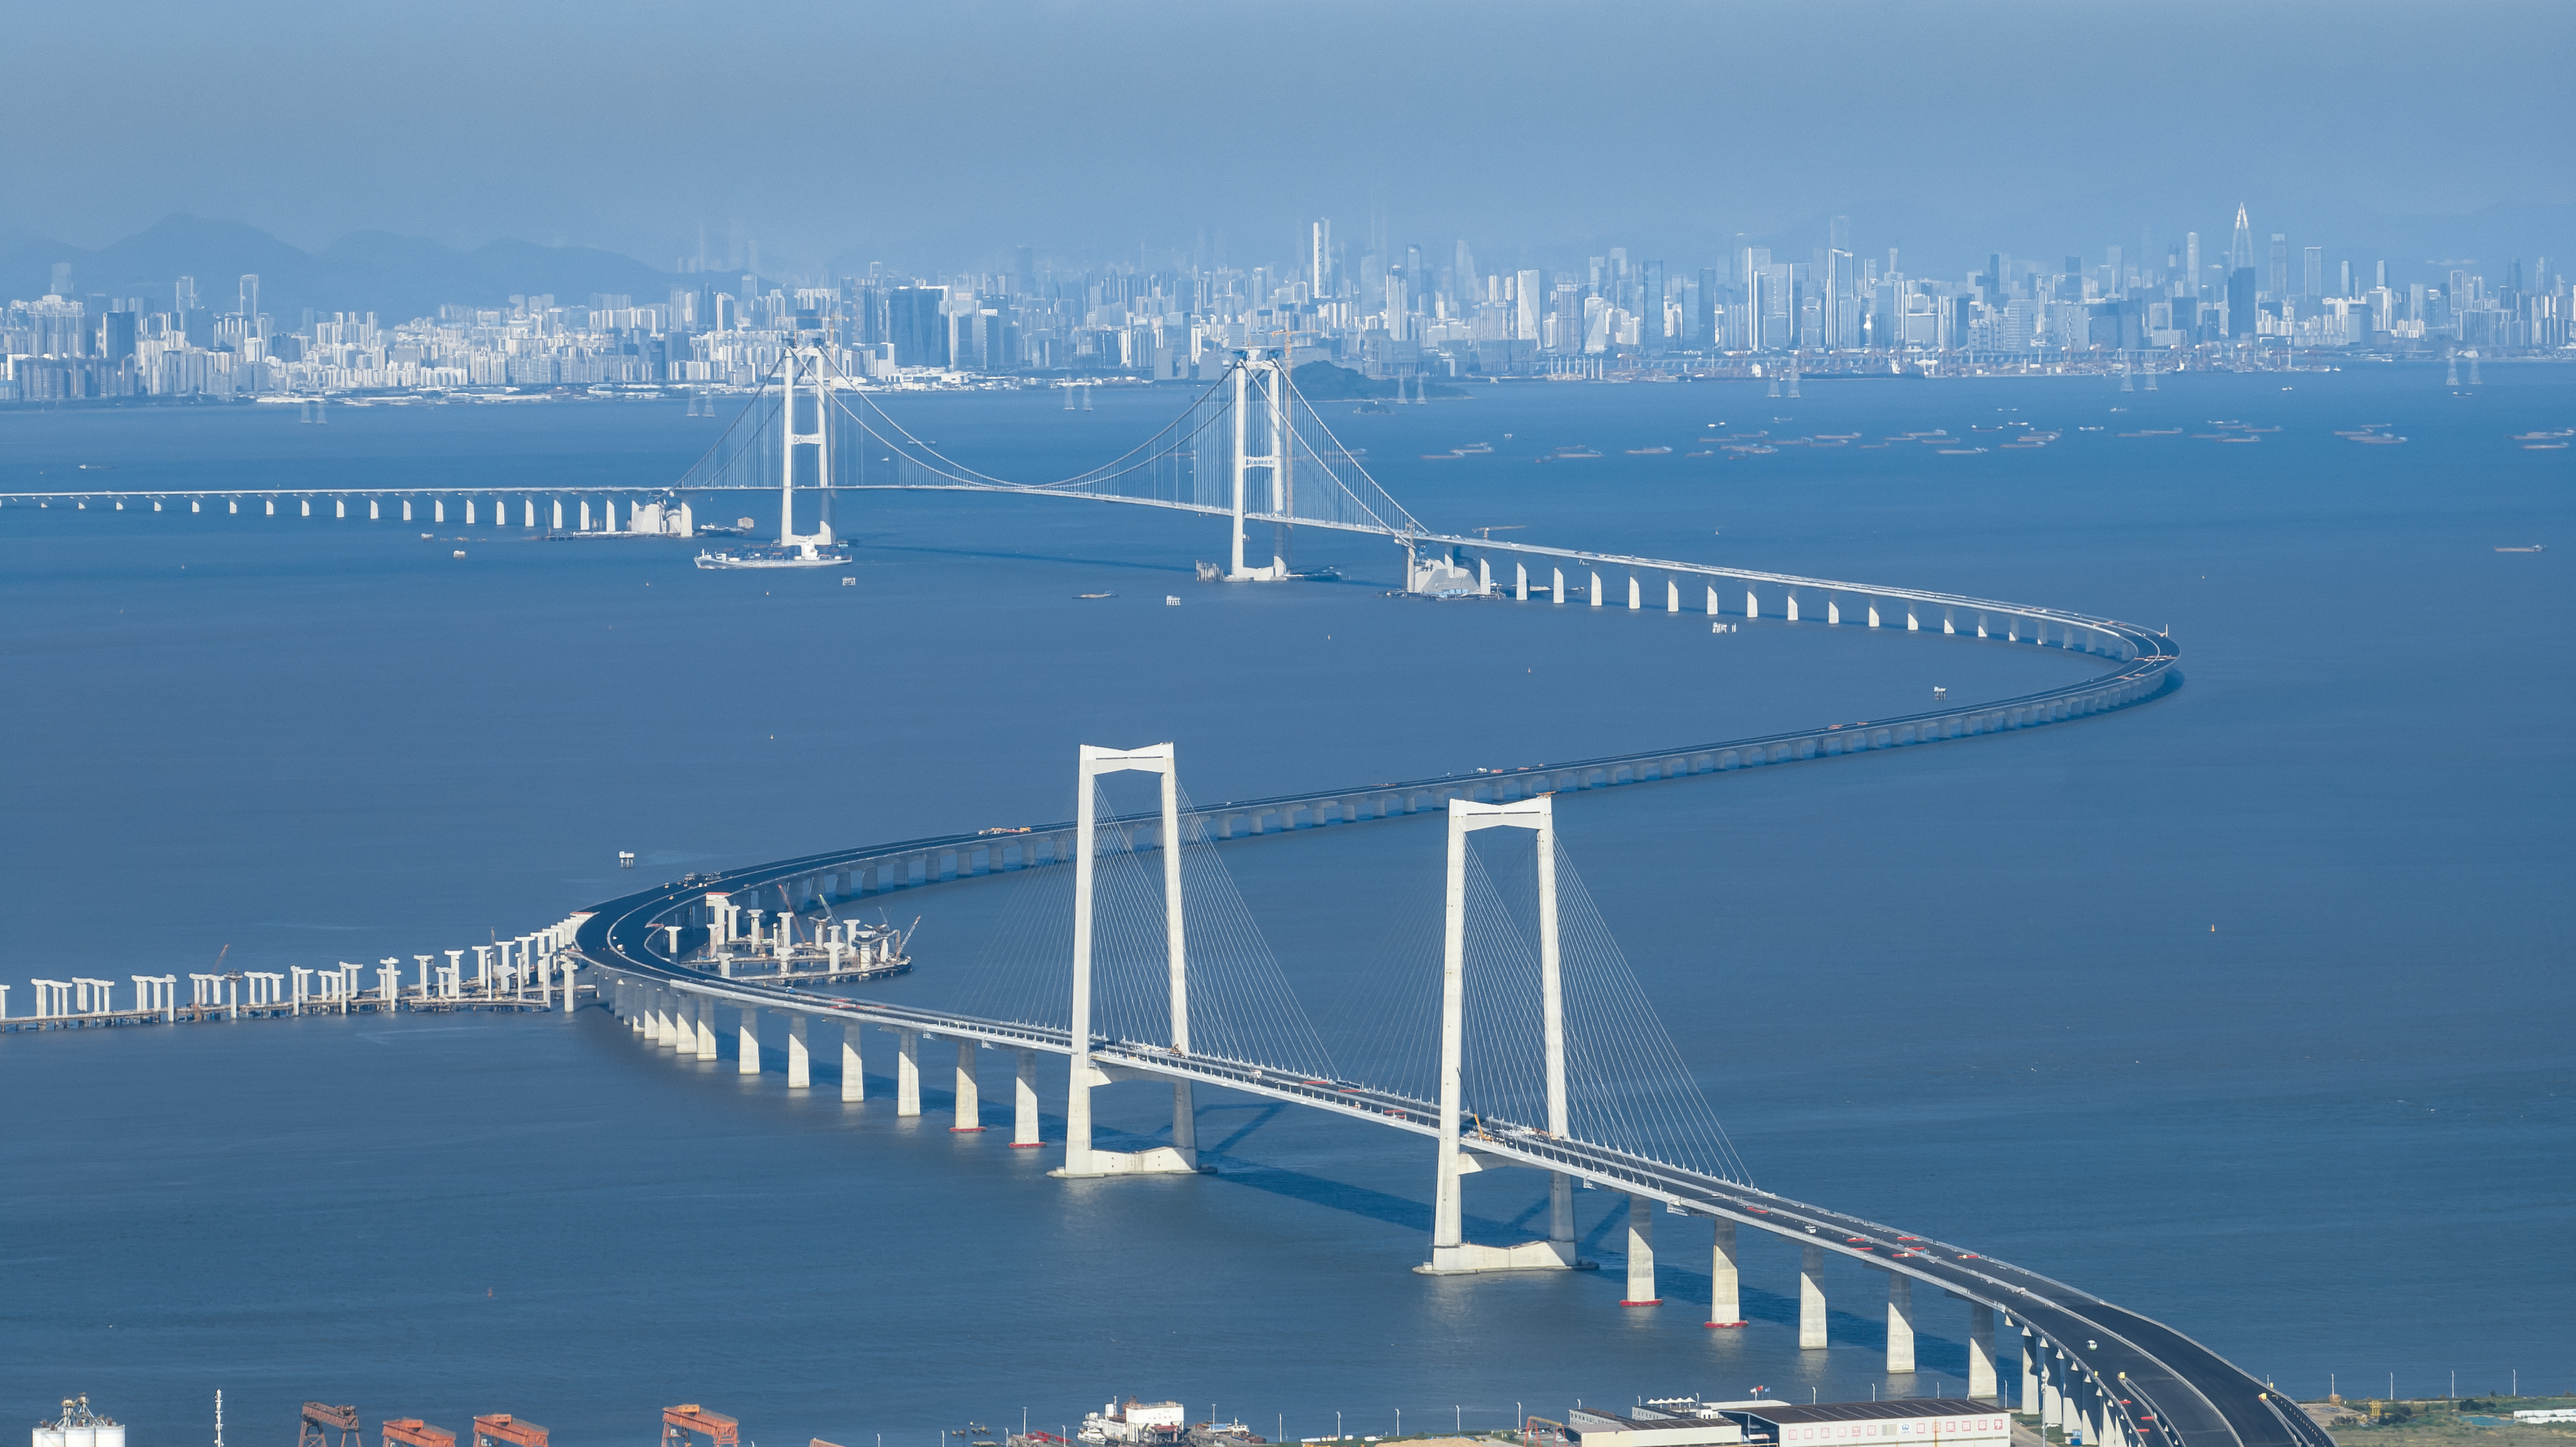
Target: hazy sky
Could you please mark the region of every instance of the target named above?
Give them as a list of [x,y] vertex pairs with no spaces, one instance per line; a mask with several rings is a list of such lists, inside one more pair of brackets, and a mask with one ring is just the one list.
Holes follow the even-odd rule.
[[997,264],[1015,242],[1094,261],[1220,244],[1236,263],[1287,262],[1305,220],[1327,214],[1356,242],[1378,209],[1397,244],[1469,238],[1483,267],[1555,262],[1615,244],[1691,265],[1738,234],[1804,246],[1840,211],[1865,251],[1903,245],[1924,269],[1950,270],[1990,247],[2046,256],[2223,232],[2241,199],[2264,234],[2360,250],[2556,244],[2576,201],[2576,4],[1555,4],[1305,0],[1293,5],[1111,4],[176,4],[81,1],[0,6],[12,73],[0,93],[0,225],[95,247],[179,210],[249,222],[309,247],[366,228],[472,244],[500,236],[605,245],[662,265],[738,220],[774,270],[875,258],[919,268]]

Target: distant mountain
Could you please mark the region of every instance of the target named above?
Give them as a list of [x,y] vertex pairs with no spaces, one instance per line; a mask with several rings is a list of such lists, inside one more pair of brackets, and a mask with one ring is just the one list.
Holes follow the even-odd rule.
[[431,241],[374,231],[353,233],[312,254],[244,223],[174,214],[144,231],[92,252],[24,232],[0,232],[0,299],[33,297],[47,292],[54,263],[70,262],[74,295],[143,296],[148,309],[168,308],[176,276],[194,276],[201,302],[219,312],[234,309],[241,274],[260,276],[260,308],[291,329],[306,306],[319,311],[373,311],[386,323],[432,314],[441,303],[497,307],[513,294],[553,293],[561,303],[583,303],[594,292],[625,293],[640,303],[664,299],[675,278],[619,253],[587,247],[554,247],[504,239],[465,252]]

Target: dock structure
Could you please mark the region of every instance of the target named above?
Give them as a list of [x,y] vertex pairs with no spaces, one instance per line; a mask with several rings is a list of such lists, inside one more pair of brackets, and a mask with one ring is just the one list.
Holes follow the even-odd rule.
[[118,1007],[116,982],[104,978],[31,979],[28,1013],[10,1014],[8,985],[0,985],[0,1033],[339,1015],[484,1011],[511,1013],[571,1012],[583,996],[596,997],[597,987],[578,978],[579,956],[570,948],[587,913],[579,911],[552,926],[491,944],[414,954],[408,971],[401,956],[385,956],[370,966],[343,961],[320,967],[296,966],[277,971],[246,969],[189,972],[186,1001],[178,993],[179,974],[131,974],[131,1005]]

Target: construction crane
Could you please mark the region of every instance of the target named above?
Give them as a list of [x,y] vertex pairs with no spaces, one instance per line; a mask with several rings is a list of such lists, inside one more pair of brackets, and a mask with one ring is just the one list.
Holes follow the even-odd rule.
[[692,1433],[709,1439],[710,1447],[740,1447],[737,1419],[706,1410],[697,1404],[682,1404],[664,1409],[662,1439],[663,1447],[691,1447]]
[[332,1405],[310,1401],[303,1403],[298,1447],[333,1447],[326,1431],[335,1429],[340,1435],[337,1447],[359,1447],[362,1431],[358,1410],[354,1405]]
[[411,1447],[455,1447],[455,1435],[451,1432],[429,1425],[417,1418],[387,1419],[382,1425],[382,1447],[394,1447],[398,1443]]
[[543,1426],[515,1419],[511,1414],[477,1415],[473,1420],[473,1447],[544,1447],[548,1447],[548,1431]]

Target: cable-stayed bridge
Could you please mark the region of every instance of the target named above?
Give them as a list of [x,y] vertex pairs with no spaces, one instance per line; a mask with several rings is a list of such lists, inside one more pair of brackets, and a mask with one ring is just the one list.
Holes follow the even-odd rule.
[[[1408,591],[1867,628],[2085,652],[2105,661],[2094,676],[2056,688],[1876,721],[1690,744],[1484,775],[1334,789],[1202,808],[1186,805],[1171,748],[1082,750],[1075,821],[1011,834],[960,834],[858,847],[640,891],[576,915],[561,959],[644,1038],[694,1063],[721,1058],[718,1024],[731,1023],[738,1071],[763,1069],[765,1011],[792,1089],[812,1088],[815,1050],[838,1030],[842,1097],[863,1098],[870,1031],[892,1034],[898,1114],[921,1112],[921,1042],[953,1042],[956,1128],[982,1130],[980,1053],[1011,1053],[1013,1145],[1042,1149],[1038,1058],[1067,1059],[1061,1176],[1091,1178],[1195,1171],[1194,1091],[1219,1087],[1430,1138],[1434,1149],[1434,1229],[1422,1269],[1442,1273],[1579,1268],[1569,1193],[1585,1185],[1628,1195],[1628,1302],[1655,1305],[1656,1218],[1676,1215],[1710,1222],[1711,1326],[1740,1325],[1736,1233],[1747,1226],[1800,1244],[1800,1345],[1826,1345],[1823,1262],[1838,1254],[1886,1273],[1889,1370],[1912,1372],[1917,1282],[1968,1303],[1971,1394],[1997,1398],[1997,1324],[2021,1337],[2021,1409],[2113,1447],[2332,1447],[2305,1415],[2190,1338],[2072,1287],[1986,1256],[1755,1187],[1587,900],[1554,836],[1554,807],[1587,791],[2006,732],[2130,706],[2179,686],[2178,649],[2161,634],[2105,617],[1940,592],[1437,533],[1396,503],[1297,392],[1282,364],[1250,356],[1155,435],[1111,462],[1056,481],[1012,482],[960,464],[896,421],[873,394],[830,376],[814,355],[791,360],[683,477],[654,487],[568,491],[465,487],[419,493],[441,521],[451,503],[530,528],[601,508],[601,527],[689,533],[692,497],[770,493],[778,505],[779,545],[812,554],[833,547],[832,499],[886,488],[1039,496],[1176,510],[1226,521],[1225,560],[1202,575],[1252,584],[1292,579],[1295,528],[1380,536],[1405,549]],[[1221,842],[1430,815],[1449,821],[1440,951],[1424,964],[1419,1033],[1361,1068],[1337,1065],[1215,858]],[[1027,947],[993,971],[973,1009],[935,1010],[826,996],[788,977],[799,929],[837,964],[850,936],[829,921],[837,904],[984,874],[1023,871],[1061,891],[1028,913]],[[1548,1232],[1522,1243],[1466,1240],[1464,1202],[1472,1175],[1510,1167],[1549,1173]],[[415,494],[279,490],[18,494],[9,504],[257,506],[411,508]],[[1126,1150],[1100,1144],[1090,1120],[1091,1092],[1134,1081],[1172,1092],[1170,1136]],[[1122,815],[1101,802],[1099,777],[1124,771],[1157,778],[1160,808]]]

